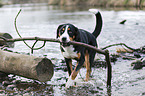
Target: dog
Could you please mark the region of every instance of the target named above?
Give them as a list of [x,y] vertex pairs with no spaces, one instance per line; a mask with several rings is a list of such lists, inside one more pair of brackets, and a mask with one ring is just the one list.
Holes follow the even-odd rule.
[[[68,71],[69,77],[67,82],[65,86],[67,88],[74,85],[74,81],[81,67],[85,64],[87,70],[86,75],[85,81],[88,81],[91,71],[91,66],[93,63],[96,52],[90,49],[80,46],[75,45],[71,45],[68,43],[65,42],[73,41],[85,43],[93,46],[97,47],[97,43],[96,39],[100,33],[102,28],[102,17],[100,13],[97,9],[89,9],[89,11],[95,14],[96,20],[96,26],[94,32],[90,33],[82,29],[78,29],[77,27],[72,24],[69,23],[65,24],[59,25],[57,29],[57,34],[56,38],[57,38],[61,41],[60,46],[61,51],[66,63]],[[77,63],[75,67],[73,71],[72,64],[72,59],[74,59],[78,62]]]

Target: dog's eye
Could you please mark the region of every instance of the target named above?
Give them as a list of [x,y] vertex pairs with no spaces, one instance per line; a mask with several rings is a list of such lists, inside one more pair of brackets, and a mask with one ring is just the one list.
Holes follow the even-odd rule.
[[63,29],[61,32],[60,30],[60,34],[63,34],[64,33]]
[[72,34],[72,31],[67,32],[70,34]]

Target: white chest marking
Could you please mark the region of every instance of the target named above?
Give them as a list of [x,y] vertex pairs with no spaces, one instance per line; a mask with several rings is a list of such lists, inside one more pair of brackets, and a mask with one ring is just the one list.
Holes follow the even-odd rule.
[[67,47],[63,47],[62,45],[62,49],[63,48],[65,52],[62,53],[63,56],[67,58],[74,58],[78,57],[77,52],[74,52],[74,49],[72,45],[71,45]]

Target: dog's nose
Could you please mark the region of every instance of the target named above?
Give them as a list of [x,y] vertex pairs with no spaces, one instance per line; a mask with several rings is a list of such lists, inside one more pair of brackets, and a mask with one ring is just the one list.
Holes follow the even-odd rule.
[[64,36],[62,39],[63,42],[67,40],[66,36],[65,38]]

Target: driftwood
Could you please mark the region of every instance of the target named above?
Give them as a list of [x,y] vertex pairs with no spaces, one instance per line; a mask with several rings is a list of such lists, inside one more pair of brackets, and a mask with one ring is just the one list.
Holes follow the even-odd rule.
[[106,47],[100,49],[104,50],[111,47],[120,45],[125,47],[127,48],[117,48],[117,52],[120,53],[130,53],[134,52],[143,53],[145,54],[145,46],[141,47],[136,49],[128,46],[124,43],[117,43],[119,44],[114,44],[106,46]]
[[133,50],[124,48],[121,48],[117,47],[116,50],[117,53],[133,53]]
[[[0,41],[0,46],[4,46],[5,45],[9,47],[14,47],[14,42],[10,42]],[[0,33],[0,37],[3,37],[7,39],[12,39],[12,36],[10,34],[6,33]]]
[[7,73],[11,73],[12,74],[18,75],[29,78],[41,81],[41,82],[45,82],[51,79],[53,75],[54,70],[53,69],[53,65],[51,61],[49,59],[45,58],[36,57],[27,55],[18,54],[4,51],[0,50],[0,71]]

